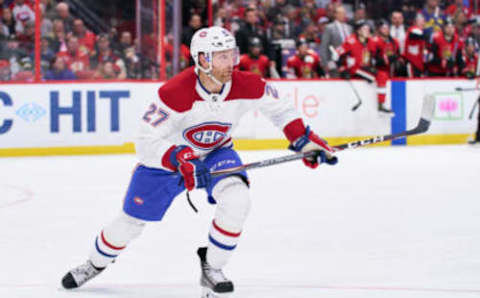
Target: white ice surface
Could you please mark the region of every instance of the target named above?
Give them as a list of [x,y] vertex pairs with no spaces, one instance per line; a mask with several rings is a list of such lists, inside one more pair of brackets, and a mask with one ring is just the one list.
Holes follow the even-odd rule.
[[[341,162],[335,167],[324,166],[314,171],[306,168],[299,162],[250,171],[253,208],[236,252],[225,270],[236,286],[235,298],[275,298],[308,297],[350,298],[403,297],[425,298],[480,297],[480,149],[464,146],[422,147],[358,149],[338,153]],[[199,297],[198,279],[199,267],[195,251],[198,246],[206,243],[207,231],[214,208],[206,203],[204,193],[196,190],[192,195],[200,212],[197,216],[188,205],[184,195],[177,197],[163,222],[150,224],[142,235],[104,273],[78,290],[68,292],[60,289],[60,278],[72,267],[84,262],[98,231],[119,212],[132,169],[136,162],[134,155],[26,158],[0,158],[0,298],[32,297],[36,298],[171,297]],[[289,154],[285,151],[240,152],[245,162]]]

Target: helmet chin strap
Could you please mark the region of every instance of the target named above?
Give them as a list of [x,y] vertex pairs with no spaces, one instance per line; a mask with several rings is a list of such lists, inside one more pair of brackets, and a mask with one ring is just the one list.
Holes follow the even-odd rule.
[[206,73],[206,75],[215,83],[220,86],[224,85],[223,84],[223,83],[219,81],[219,80],[215,78],[211,72],[212,71]]
[[195,73],[196,71],[197,75],[199,75],[199,71],[203,71],[207,76],[208,77],[216,84],[220,86],[221,86],[224,84],[221,82],[213,76],[212,72],[211,74],[212,68],[210,64],[208,69],[206,69],[198,64],[195,69]]

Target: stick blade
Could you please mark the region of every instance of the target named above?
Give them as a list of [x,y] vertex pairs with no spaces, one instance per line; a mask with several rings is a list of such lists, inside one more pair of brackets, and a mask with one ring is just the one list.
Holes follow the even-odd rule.
[[421,114],[421,118],[425,120],[430,122],[433,116],[435,108],[435,97],[431,94],[427,94],[424,96]]

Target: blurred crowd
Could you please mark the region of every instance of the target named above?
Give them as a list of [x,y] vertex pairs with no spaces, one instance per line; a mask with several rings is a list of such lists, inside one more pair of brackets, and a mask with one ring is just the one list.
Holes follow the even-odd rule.
[[[88,29],[81,18],[74,17],[67,2],[59,2],[52,0],[40,0],[41,17],[40,24],[41,35],[40,52],[41,77],[45,80],[105,79],[116,79],[139,78],[140,72],[139,60],[131,32],[127,31],[119,32],[112,30],[107,33],[96,34]],[[34,1],[26,0],[0,0],[0,7],[2,11],[0,19],[0,81],[30,81],[34,80],[35,41],[35,15]]]
[[[380,90],[391,77],[458,76],[472,78],[478,75],[478,54],[480,38],[480,23],[473,8],[473,0],[425,0],[421,1],[401,0],[373,1],[323,0],[213,0],[213,25],[222,26],[232,31],[235,35],[241,55],[239,69],[255,72],[267,78],[349,78],[356,77],[375,82]],[[39,0],[41,13],[40,27],[41,33],[40,51],[41,79],[48,80],[102,79],[125,79],[154,78],[160,66],[155,62],[155,51],[148,67],[156,68],[153,72],[145,71],[144,58],[139,52],[138,42],[131,30],[110,30],[105,33],[88,27],[83,18],[79,17],[66,1],[54,0]],[[14,80],[33,81],[35,53],[34,47],[35,29],[34,0],[0,0],[0,81]],[[192,65],[189,50],[191,38],[198,29],[208,25],[206,0],[183,1],[185,26],[181,32],[180,65],[182,69]],[[166,70],[172,76],[171,60],[173,55],[170,13],[174,1],[166,0],[167,30],[165,38]],[[159,41],[151,37],[152,48]]]
[[[224,26],[234,32],[242,55],[239,68],[256,72],[266,77],[279,78],[344,78],[357,77],[376,82],[383,88],[383,82],[392,77],[456,76],[475,77],[478,71],[478,45],[480,41],[480,25],[472,8],[474,2],[466,0],[441,1],[437,0],[413,1],[396,1],[398,5],[384,8],[383,15],[374,17],[369,14],[368,6],[358,1],[351,3],[347,1],[283,0],[272,1],[251,1],[246,5],[242,5],[243,1],[220,1],[214,21],[215,25]],[[371,6],[386,5],[390,1],[366,1]]]

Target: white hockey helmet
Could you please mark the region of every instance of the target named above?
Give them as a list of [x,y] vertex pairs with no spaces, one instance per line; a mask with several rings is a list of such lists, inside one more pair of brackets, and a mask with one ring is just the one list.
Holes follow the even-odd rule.
[[[194,34],[191,41],[190,51],[195,64],[196,69],[199,69],[207,73],[210,73],[212,66],[212,58],[213,52],[233,49],[235,56],[234,65],[239,64],[239,56],[235,38],[227,29],[217,26],[212,26],[212,27],[201,29]],[[199,62],[199,54],[204,53],[206,59],[209,63],[209,68],[207,69],[203,68]]]

